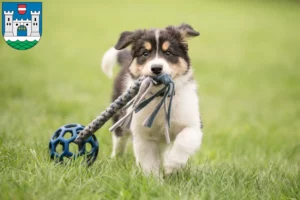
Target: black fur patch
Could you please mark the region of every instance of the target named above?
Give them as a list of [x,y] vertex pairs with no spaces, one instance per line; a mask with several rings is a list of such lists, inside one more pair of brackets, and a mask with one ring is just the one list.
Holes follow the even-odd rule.
[[[143,35],[132,44],[131,53],[132,51],[132,56],[137,59],[137,64],[142,65],[152,58],[154,58],[156,54],[157,45],[156,43],[155,34],[155,30],[145,31],[147,30],[145,30]],[[146,49],[145,50],[144,44],[145,42],[149,42],[151,44],[152,48],[150,51]]]
[[124,51],[120,51],[118,54],[117,60],[120,65],[124,68],[128,68],[130,65],[132,61],[132,57],[130,52],[127,50],[122,50]]
[[[164,58],[169,62],[173,64],[174,64],[178,63],[179,57],[183,58],[187,63],[189,67],[190,63],[190,59],[188,55],[188,46],[184,39],[180,33],[176,28],[172,27],[167,27],[166,30],[160,32],[159,42],[160,46],[159,51],[159,55]],[[163,51],[161,45],[162,44],[167,41],[171,44],[170,45],[167,51]]]

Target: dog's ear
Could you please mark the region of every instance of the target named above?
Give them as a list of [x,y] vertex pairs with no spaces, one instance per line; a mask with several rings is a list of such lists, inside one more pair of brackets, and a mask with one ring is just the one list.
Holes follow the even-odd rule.
[[130,31],[126,31],[122,32],[120,36],[118,41],[115,46],[115,49],[119,50],[123,49],[127,47],[140,37],[142,33],[142,30],[137,30],[133,32]]
[[115,46],[115,49],[120,50],[127,47],[129,45],[133,42],[132,37],[132,36],[134,33],[135,32],[125,31],[123,32],[122,32],[120,36],[118,41]]
[[176,27],[183,36],[187,38],[192,37],[199,36],[200,34],[200,33],[194,30],[191,25],[183,23],[184,24],[179,25],[181,26]]

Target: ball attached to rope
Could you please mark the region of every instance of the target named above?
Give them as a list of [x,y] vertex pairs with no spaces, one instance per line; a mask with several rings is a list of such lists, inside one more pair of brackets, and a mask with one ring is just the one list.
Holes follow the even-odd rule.
[[[55,132],[50,141],[49,146],[49,150],[51,159],[56,159],[61,163],[65,158],[76,158],[80,156],[86,155],[88,165],[91,165],[97,157],[99,149],[99,145],[94,133],[100,128],[114,115],[125,106],[127,108],[132,105],[131,110],[112,127],[109,129],[112,131],[116,128],[122,126],[129,126],[133,112],[137,113],[141,110],[157,97],[161,97],[160,102],[154,109],[150,116],[142,124],[150,129],[160,109],[163,107],[165,115],[165,132],[166,142],[170,143],[169,131],[170,125],[170,121],[172,100],[175,93],[174,83],[169,75],[163,74],[157,77],[142,76],[138,79],[120,96],[113,102],[95,119],[85,127],[79,124],[69,124],[61,127]],[[164,84],[165,86],[155,94],[146,99],[145,97],[153,85],[157,85],[159,84]],[[78,153],[72,152],[70,150],[70,144],[75,143],[78,147]],[[86,151],[86,144],[90,144],[92,147],[90,151]],[[60,144],[63,150],[62,153],[57,152],[57,148]],[[71,132],[71,137],[66,139],[65,135]],[[169,104],[166,99],[170,96]]]
[[[51,138],[49,144],[49,151],[51,159],[61,162],[65,161],[65,158],[70,159],[75,159],[81,156],[84,156],[87,164],[90,165],[96,160],[99,150],[99,144],[97,139],[95,135],[90,136],[89,138],[79,145],[78,144],[74,142],[78,135],[85,127],[79,124],[68,124],[61,127],[57,130],[55,132]],[[71,145],[75,145],[77,150],[70,149]],[[62,152],[59,151],[60,147],[62,150]]]

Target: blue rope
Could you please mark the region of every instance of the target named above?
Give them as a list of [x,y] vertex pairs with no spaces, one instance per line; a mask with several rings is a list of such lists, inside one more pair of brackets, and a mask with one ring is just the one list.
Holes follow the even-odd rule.
[[151,128],[156,117],[158,113],[161,108],[166,102],[166,98],[170,96],[170,100],[167,111],[166,110],[165,116],[167,121],[168,127],[170,127],[171,109],[173,98],[173,97],[175,93],[174,83],[169,75],[165,74],[163,74],[157,77],[153,77],[153,80],[159,83],[161,83],[165,85],[165,87],[160,90],[147,99],[144,100],[139,104],[135,110],[135,114],[141,110],[146,106],[154,99],[159,96],[163,95],[162,99],[156,107],[152,113],[145,121],[144,126]]

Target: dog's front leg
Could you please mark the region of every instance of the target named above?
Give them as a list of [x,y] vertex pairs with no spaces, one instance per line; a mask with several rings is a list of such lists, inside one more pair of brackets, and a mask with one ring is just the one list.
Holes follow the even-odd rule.
[[202,138],[202,133],[200,128],[188,127],[186,127],[178,134],[171,148],[169,148],[169,152],[165,152],[164,162],[164,166],[166,175],[168,175],[177,170],[185,166],[190,156],[194,154],[199,147],[200,147]]
[[142,138],[135,138],[134,136],[133,145],[134,151],[136,159],[137,164],[141,167],[143,171],[146,175],[150,175],[151,173],[155,176],[159,176],[159,171],[161,162],[159,146],[157,142],[149,140]]

